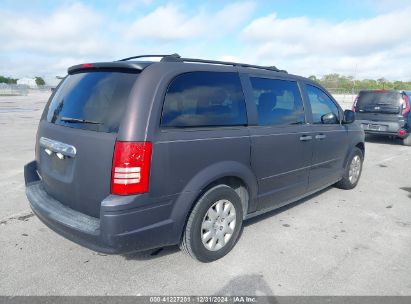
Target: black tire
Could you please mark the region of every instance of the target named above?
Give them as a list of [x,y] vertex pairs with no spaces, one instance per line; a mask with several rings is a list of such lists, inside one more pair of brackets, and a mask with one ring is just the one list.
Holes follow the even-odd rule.
[[[195,259],[202,262],[211,262],[221,258],[227,254],[234,246],[239,236],[242,227],[243,215],[243,211],[240,197],[238,195],[232,188],[226,185],[218,185],[211,188],[207,191],[199,198],[189,216],[180,245],[181,250]],[[224,246],[218,250],[214,251],[209,250],[203,243],[202,238],[203,229],[202,228],[202,224],[208,211],[214,204],[221,200],[227,200],[233,204],[235,211],[236,219],[231,221],[236,223],[230,238]]]
[[411,134],[408,134],[408,136],[402,139],[402,142],[404,146],[411,146]]
[[[358,149],[360,148],[355,147],[351,152],[346,165],[342,179],[338,182],[336,184],[337,187],[342,189],[349,190],[355,188],[358,183],[360,179],[362,171],[363,165],[363,155],[362,150]],[[351,181],[349,175],[350,170],[350,166],[353,160],[357,155],[360,159],[360,166],[358,178],[354,181]]]

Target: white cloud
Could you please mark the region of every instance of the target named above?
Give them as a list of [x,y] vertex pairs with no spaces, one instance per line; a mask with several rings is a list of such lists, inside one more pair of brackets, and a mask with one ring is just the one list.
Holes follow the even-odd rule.
[[[234,36],[249,21],[254,8],[254,2],[235,2],[213,10],[211,6],[204,5],[189,12],[185,6],[170,4],[156,7],[142,17],[130,21],[130,17],[119,21],[118,16],[102,12],[93,7],[80,3],[60,6],[47,14],[41,13],[21,13],[17,11],[8,11],[0,9],[0,40],[8,42],[0,44],[0,74],[12,75],[16,77],[40,75],[64,75],[68,66],[82,62],[111,60],[141,53],[171,53],[177,51],[186,56],[207,57],[217,54],[222,46],[213,42],[229,33]],[[129,12],[139,6],[151,4],[151,0],[137,0],[132,2],[126,1],[118,5],[118,11],[125,10]]]
[[207,12],[205,9],[200,8],[199,12],[193,15],[186,14],[181,7],[171,4],[158,7],[150,13],[134,22],[127,31],[127,37],[140,39],[145,38],[152,40],[169,41],[183,39],[198,38],[201,40],[202,38],[219,37],[239,27],[253,12],[254,6],[253,2],[240,2],[227,5],[220,10],[214,13]]
[[330,22],[301,17],[282,19],[273,14],[256,19],[243,29],[242,36],[252,57],[260,63],[269,64],[276,64],[297,73],[312,74],[322,74],[330,72],[346,73],[357,76],[370,77],[396,77],[409,80],[411,76],[411,61],[405,60],[411,56],[411,29],[411,6],[404,9],[382,14],[372,18],[353,21]]
[[[265,16],[251,19],[255,12],[255,1],[240,2],[218,5],[206,3],[197,7],[175,2],[156,6],[149,0],[125,0],[117,5],[113,14],[95,6],[90,6],[80,3],[59,6],[48,14],[0,10],[0,42],[0,74],[16,77],[42,75],[63,75],[70,65],[85,62],[110,60],[145,53],[179,53],[183,56],[237,61],[254,64],[275,65],[301,75],[336,73],[365,77],[411,80],[411,46],[411,6],[402,4],[404,0],[393,0],[395,9],[385,10],[376,17],[366,19],[335,22],[305,17],[279,18],[275,13],[267,12]],[[118,18],[121,12],[127,12],[127,18]],[[392,3],[387,0],[381,0],[381,3]],[[141,16],[142,11],[148,12]]]
[[231,55],[224,55],[219,58],[218,59],[218,60],[230,62],[239,62],[242,60],[239,57]]
[[66,54],[93,55],[103,53],[101,40],[99,34],[99,30],[102,20],[101,16],[89,8],[81,4],[77,3],[70,6],[65,6],[55,11],[50,16],[29,16],[21,15],[17,12],[12,12],[0,11],[0,18],[2,26],[0,28],[0,40],[8,42],[0,44],[0,51],[6,52],[22,51],[55,54]]

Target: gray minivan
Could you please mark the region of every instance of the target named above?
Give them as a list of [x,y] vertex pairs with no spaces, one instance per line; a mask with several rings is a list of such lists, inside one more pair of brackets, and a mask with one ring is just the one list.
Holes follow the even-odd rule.
[[346,190],[356,186],[360,177],[364,155],[364,132],[354,121],[354,113],[349,110],[343,111],[330,94],[317,83],[276,68],[236,63],[183,58],[177,55],[163,55],[160,61],[138,61],[142,56],[131,57],[120,61],[77,65],[68,69],[68,74],[50,97],[40,121],[37,134],[35,160],[25,166],[26,193],[33,211],[49,227],[67,238],[94,250],[107,253],[123,253],[177,244],[188,254],[202,262],[213,261],[227,254],[237,242],[244,220],[288,204],[334,184]]
[[400,138],[405,146],[411,146],[411,117],[410,100],[411,92],[395,90],[365,90],[360,91],[353,104],[353,110],[356,114],[357,119],[364,130],[366,134],[370,134],[392,136]]

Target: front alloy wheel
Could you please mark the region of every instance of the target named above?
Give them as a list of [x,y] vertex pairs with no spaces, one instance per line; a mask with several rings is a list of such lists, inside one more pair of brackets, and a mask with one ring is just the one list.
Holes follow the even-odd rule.
[[358,180],[360,175],[362,162],[360,157],[359,155],[355,155],[352,160],[350,165],[349,172],[349,180],[351,184],[355,184]]
[[353,189],[358,183],[361,175],[363,162],[363,151],[356,147],[351,151],[345,170],[344,168],[344,173],[341,180],[335,185],[342,189]]

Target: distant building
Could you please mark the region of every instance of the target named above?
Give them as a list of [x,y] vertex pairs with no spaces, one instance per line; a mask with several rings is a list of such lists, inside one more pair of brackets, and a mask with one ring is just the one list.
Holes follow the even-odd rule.
[[27,85],[31,88],[37,88],[37,85],[34,78],[22,78],[17,80],[17,84],[23,85]]

